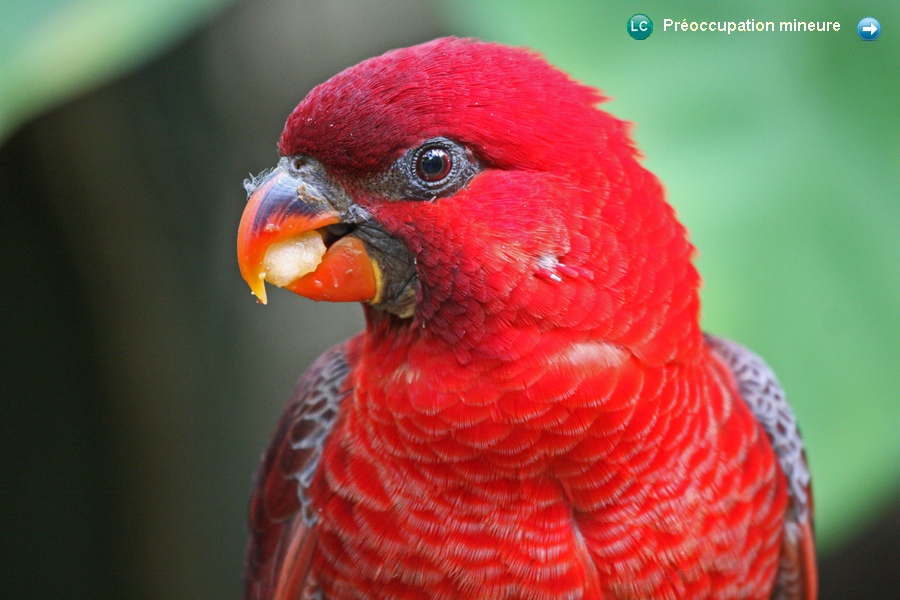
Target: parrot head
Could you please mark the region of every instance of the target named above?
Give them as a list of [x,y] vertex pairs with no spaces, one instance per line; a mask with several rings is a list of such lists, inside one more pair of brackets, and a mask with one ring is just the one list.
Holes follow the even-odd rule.
[[260,301],[266,303],[266,282],[316,300],[367,302],[370,313],[399,324],[409,323],[452,344],[481,348],[482,354],[510,352],[516,343],[509,331],[546,332],[565,329],[627,347],[646,358],[664,360],[699,345],[697,274],[691,263],[692,248],[654,176],[641,166],[626,124],[596,107],[604,99],[596,90],[575,81],[530,51],[466,39],[445,38],[366,60],[313,89],[289,117],[279,143],[281,158],[276,168],[246,182],[249,198],[237,235],[240,272]]

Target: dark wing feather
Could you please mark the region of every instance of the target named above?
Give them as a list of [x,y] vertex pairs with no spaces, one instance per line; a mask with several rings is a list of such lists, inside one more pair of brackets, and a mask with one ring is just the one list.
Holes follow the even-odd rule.
[[356,338],[332,348],[317,359],[299,382],[280,420],[256,477],[249,518],[250,533],[245,568],[244,600],[295,600],[316,593],[305,583],[316,542],[316,515],[310,504],[309,489],[318,466],[324,444],[338,417],[340,402],[352,392],[352,379],[350,375],[356,363]]
[[813,511],[809,472],[803,444],[793,412],[773,371],[758,355],[731,341],[706,334],[706,342],[712,350],[731,370],[737,382],[741,396],[768,435],[788,484],[789,500],[778,576],[771,596],[771,600],[814,600],[817,596],[817,575],[813,529]]

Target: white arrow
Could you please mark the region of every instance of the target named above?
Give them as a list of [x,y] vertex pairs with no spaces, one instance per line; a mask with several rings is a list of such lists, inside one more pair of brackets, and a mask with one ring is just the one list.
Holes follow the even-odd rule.
[[862,31],[867,32],[871,35],[875,35],[873,34],[878,30],[877,26],[873,23],[868,26],[865,26],[861,27]]

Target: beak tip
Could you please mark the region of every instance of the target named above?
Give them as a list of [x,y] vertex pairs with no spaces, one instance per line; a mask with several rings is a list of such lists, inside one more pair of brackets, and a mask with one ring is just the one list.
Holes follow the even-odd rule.
[[265,282],[263,279],[259,279],[255,282],[250,283],[250,286],[252,295],[256,296],[258,304],[267,305],[267,295],[265,286]]

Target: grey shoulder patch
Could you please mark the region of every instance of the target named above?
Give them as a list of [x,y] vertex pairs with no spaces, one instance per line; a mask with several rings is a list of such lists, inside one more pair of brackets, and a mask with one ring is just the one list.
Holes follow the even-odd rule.
[[809,495],[810,475],[804,453],[804,446],[794,414],[786,399],[785,394],[773,371],[761,357],[740,345],[729,340],[705,334],[706,342],[716,356],[728,365],[735,377],[741,396],[767,434],[788,482],[788,492],[791,500],[789,509],[794,520],[799,523],[805,522],[809,517],[810,500]]
[[331,349],[319,357],[297,384],[290,402],[291,418],[285,441],[293,451],[291,462],[295,469],[289,475],[297,481],[302,517],[309,527],[315,522],[316,516],[310,505],[309,489],[319,464],[325,442],[335,423],[342,400],[352,392],[351,388],[345,384],[351,367],[348,361],[345,343]]

